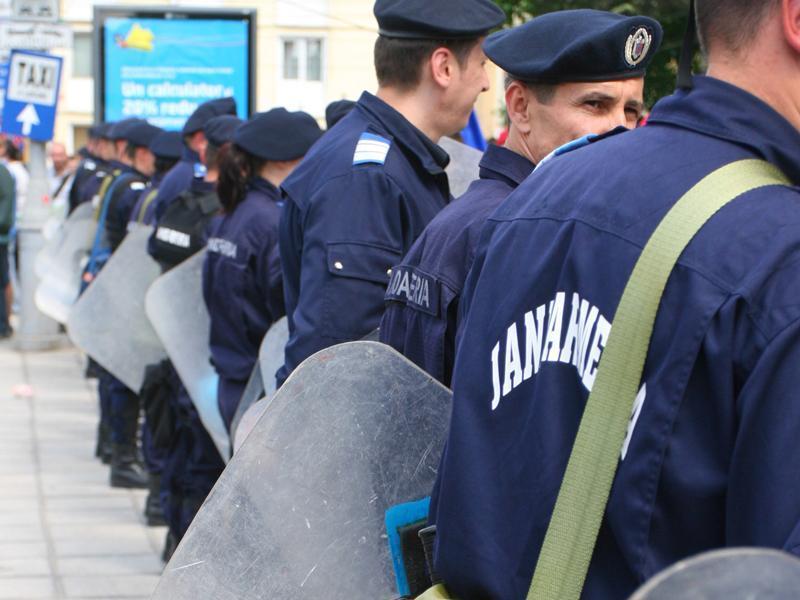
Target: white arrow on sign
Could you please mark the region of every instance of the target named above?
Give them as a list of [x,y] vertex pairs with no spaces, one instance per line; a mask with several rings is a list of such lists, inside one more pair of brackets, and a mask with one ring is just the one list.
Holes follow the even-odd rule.
[[17,116],[16,121],[22,123],[22,135],[27,136],[29,135],[33,126],[40,124],[39,116],[33,104],[27,104]]

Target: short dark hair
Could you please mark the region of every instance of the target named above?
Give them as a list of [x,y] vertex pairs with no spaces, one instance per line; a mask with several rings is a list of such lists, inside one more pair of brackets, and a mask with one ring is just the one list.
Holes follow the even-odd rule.
[[707,53],[714,44],[721,44],[730,51],[739,52],[753,40],[769,11],[779,5],[780,0],[696,0],[697,27],[703,51]]
[[515,78],[507,73],[504,82],[504,88],[507,90],[510,85],[516,81],[523,85],[533,92],[539,103],[546,105],[550,104],[555,97],[557,86],[559,84],[541,83],[528,82]]
[[155,172],[160,175],[165,173],[170,170],[176,165],[179,160],[178,159],[155,156]]
[[464,67],[468,60],[470,52],[479,42],[478,38],[462,40],[434,40],[390,38],[383,36],[379,36],[374,46],[374,62],[379,85],[396,87],[404,91],[416,88],[422,80],[423,65],[438,48],[446,48],[454,54],[460,66]]

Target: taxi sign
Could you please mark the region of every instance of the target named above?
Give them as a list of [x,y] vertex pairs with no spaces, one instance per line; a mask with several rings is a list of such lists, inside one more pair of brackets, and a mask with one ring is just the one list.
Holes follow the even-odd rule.
[[58,99],[62,61],[60,57],[29,51],[13,50],[9,59],[8,76],[2,120],[2,131],[7,134],[25,136],[36,141],[46,142],[52,139]]

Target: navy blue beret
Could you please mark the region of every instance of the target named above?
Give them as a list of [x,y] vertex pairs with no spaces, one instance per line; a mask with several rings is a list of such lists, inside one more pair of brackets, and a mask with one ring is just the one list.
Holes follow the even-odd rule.
[[101,122],[103,123],[98,123],[90,127],[88,131],[88,136],[93,139],[103,138],[107,136],[110,129],[113,123]]
[[656,20],[642,16],[630,17],[603,11],[581,9],[553,12],[539,16],[522,25],[494,33],[485,40],[483,47],[487,56],[513,78],[528,82],[552,83],[602,81],[641,77],[660,46],[663,35],[662,27]]
[[226,97],[207,101],[199,106],[190,116],[184,125],[182,132],[184,136],[203,130],[208,121],[214,117],[224,115],[237,115],[237,109],[235,99],[231,97]]
[[111,130],[115,124],[114,122],[103,122],[94,126],[97,138],[106,139],[110,139]]
[[150,151],[157,157],[167,159],[171,159],[176,160],[181,158],[184,147],[181,134],[175,131],[162,131],[153,139],[149,146]]
[[205,125],[203,130],[208,141],[216,146],[221,146],[233,140],[234,133],[244,121],[233,115],[222,115],[211,118]]
[[128,141],[131,128],[137,125],[137,124],[146,123],[145,120],[137,118],[126,118],[115,123],[111,126],[107,138],[114,141],[120,140],[124,140]]
[[331,128],[340,120],[345,116],[356,106],[356,102],[344,99],[330,103],[326,108],[325,112],[326,124],[327,129]]
[[249,153],[264,160],[275,161],[288,161],[303,157],[323,133],[316,121],[310,114],[301,111],[290,112],[283,108],[276,108],[269,111],[256,114],[236,131],[234,143]]
[[127,139],[131,145],[148,148],[152,142],[163,130],[158,127],[146,122],[133,124],[129,129]]
[[385,37],[413,39],[467,39],[481,37],[491,30],[501,25],[506,19],[505,13],[492,0],[377,0],[374,6],[374,13],[379,26],[379,34]]

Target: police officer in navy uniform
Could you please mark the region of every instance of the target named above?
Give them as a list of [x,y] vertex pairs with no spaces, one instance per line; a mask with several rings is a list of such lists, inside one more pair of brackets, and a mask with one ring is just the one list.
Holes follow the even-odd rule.
[[248,379],[257,361],[261,342],[271,325],[285,314],[278,242],[278,229],[283,202],[278,188],[323,133],[312,115],[302,112],[290,112],[283,108],[277,108],[254,116],[236,131],[233,145],[220,168],[218,191],[224,211],[212,224],[209,232],[208,251],[203,272],[203,295],[211,318],[210,343],[212,361],[219,376],[218,401],[225,424],[229,429]]
[[427,224],[451,199],[445,168],[450,158],[436,143],[442,136],[455,133],[465,127],[477,96],[489,87],[480,39],[506,19],[502,11],[490,0],[405,0],[377,0],[374,10],[380,29],[375,48],[375,62],[379,88],[376,96],[365,92],[353,110],[315,146],[301,166],[283,183],[286,205],[280,233],[280,250],[290,336],[285,350],[285,363],[278,373],[279,385],[308,356],[330,345],[361,338],[378,327],[391,267],[398,263]]
[[[134,150],[146,145],[151,135],[159,130],[140,119],[132,118],[115,123],[109,134],[114,146],[116,158],[108,162],[111,170],[101,186],[102,198],[98,197],[98,232],[90,260],[84,275],[84,283],[89,285],[108,257],[118,246],[125,234],[124,225],[120,236],[116,228],[119,217],[126,219],[121,223],[127,223],[127,218],[124,214],[124,204],[142,190],[146,176],[138,171],[134,165],[144,168],[141,154]],[[110,373],[100,368],[99,387],[101,410],[101,421],[107,421],[111,440],[110,483],[112,487],[131,488],[147,488],[148,478],[138,459],[139,400],[136,394]]]
[[106,179],[113,169],[112,163],[116,158],[116,152],[110,135],[115,123],[111,122],[105,122],[96,126],[97,140],[95,146],[99,161],[98,167],[94,172],[93,176],[88,178],[74,190],[74,200],[71,199],[75,206],[94,200]]
[[139,197],[146,188],[149,181],[155,172],[155,156],[149,146],[163,130],[146,122],[136,123],[128,129],[125,141],[127,142],[124,152],[127,170],[124,180],[117,183],[109,194],[104,223],[106,237],[113,253],[121,243],[128,231],[127,225],[130,219],[134,207]]
[[[492,34],[483,44],[486,55],[506,72],[506,108],[510,124],[508,139],[504,147],[490,145],[480,162],[480,177],[459,200],[446,207],[428,226],[399,266],[394,268],[386,297],[387,304],[380,330],[380,340],[392,346],[446,385],[450,385],[454,358],[460,293],[472,262],[482,226],[493,211],[532,171],[535,165],[563,145],[594,134],[601,134],[619,127],[634,128],[642,115],[645,71],[661,40],[661,27],[647,17],[628,18],[600,11],[563,11],[541,16],[521,26]],[[617,50],[622,28],[637,28],[640,24],[653,31],[654,38],[646,58],[633,69],[622,67],[613,52],[597,53],[591,65],[570,60],[564,51],[569,46],[573,55],[592,52],[591,48],[607,46]],[[579,39],[563,37],[563,32],[575,18],[581,21],[584,32]]]
[[[225,466],[186,389],[172,365],[168,363],[164,370],[170,392],[167,399],[174,423],[162,472],[160,500],[169,529],[162,558],[167,561],[187,530],[197,512]],[[201,249],[206,239],[205,231],[211,218],[220,208],[216,187],[219,172],[218,165],[242,121],[233,115],[220,115],[209,119],[202,128],[205,142],[200,154],[205,173],[202,178],[196,178],[191,181],[189,190],[182,192],[166,209],[150,241],[148,251],[166,272]],[[226,290],[229,295],[234,290]]]
[[[800,402],[800,193],[800,69],[800,4],[786,1],[696,0],[698,25],[708,57],[708,75],[655,105],[646,127],[608,138],[553,159],[527,179],[489,219],[462,296],[463,318],[453,378],[453,415],[432,509],[438,529],[436,567],[454,598],[510,600],[525,598],[582,414],[625,285],[646,243],[669,209],[700,180],[721,167],[741,159],[763,159],[783,171],[795,187],[769,186],[745,193],[714,215],[683,252],[664,290],[629,428],[582,596],[587,600],[628,597],[638,585],[669,565],[705,550],[729,546],[763,546],[800,554]],[[626,31],[616,52],[629,68],[637,69],[656,33],[644,26]],[[595,54],[575,58],[595,62]]]
[[227,97],[207,101],[199,106],[188,118],[181,131],[185,146],[182,158],[178,163],[164,178],[159,188],[159,192],[154,200],[156,219],[160,217],[172,201],[189,188],[194,179],[202,179],[204,175],[204,167],[200,156],[208,143],[203,130],[208,121],[216,116],[237,114],[236,102],[233,98]]
[[68,197],[68,213],[71,213],[81,202],[80,189],[100,171],[104,168],[104,161],[100,156],[99,148],[103,131],[103,124],[96,124],[89,128],[88,135],[87,145],[79,151],[82,159],[76,170],[72,183]]
[[163,131],[156,136],[148,146],[155,159],[154,164],[154,172],[147,185],[138,198],[130,216],[130,223],[137,223],[151,225],[155,219],[155,200],[160,186],[165,176],[178,162],[183,154],[183,142],[179,132],[171,131]]

